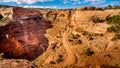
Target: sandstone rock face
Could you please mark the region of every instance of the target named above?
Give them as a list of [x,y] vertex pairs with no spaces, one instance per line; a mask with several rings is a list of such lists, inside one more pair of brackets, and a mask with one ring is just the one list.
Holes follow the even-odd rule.
[[12,9],[13,11],[12,7],[1,7],[0,10],[0,15],[1,13],[3,17],[6,18],[12,19],[13,12]]
[[[4,26],[0,27],[0,52],[3,52],[4,53],[4,57],[7,58],[23,58],[25,59],[32,60],[39,56],[41,54],[47,49],[48,46],[48,42],[47,38],[43,35],[46,33],[46,29],[52,27],[51,23],[40,18],[42,17],[40,13],[39,12],[34,14],[35,13],[31,13],[31,11],[27,11],[30,9],[25,10],[27,9],[22,9],[22,8],[20,9],[16,8],[14,9],[14,13],[13,17],[15,21],[13,21],[8,24]],[[23,13],[24,11],[24,15],[20,13]],[[18,17],[19,15],[19,19]]]
[[[69,10],[49,10],[49,11],[47,11],[47,12],[43,10],[40,11],[42,12],[45,19],[49,20],[49,21],[51,21],[52,23],[58,23],[59,22],[60,23],[60,22],[66,22],[68,20],[68,16],[69,16]],[[46,13],[45,12],[46,12]]]
[[13,13],[13,19],[17,19],[26,18],[27,17],[32,18],[40,16],[42,16],[42,15],[39,11],[32,9],[25,8],[19,7],[14,7],[13,10],[14,15]]

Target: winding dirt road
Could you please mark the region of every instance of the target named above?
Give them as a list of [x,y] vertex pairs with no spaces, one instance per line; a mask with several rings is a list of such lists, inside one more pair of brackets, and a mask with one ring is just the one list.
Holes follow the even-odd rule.
[[[71,10],[70,13],[68,17],[69,20],[67,22],[67,29],[62,35],[62,40],[64,48],[65,49],[67,54],[67,57],[63,62],[62,64],[61,62],[60,66],[68,66],[74,63],[75,63],[76,59],[76,57],[72,51],[68,42],[68,33],[70,33],[70,27],[69,27],[71,24]],[[55,54],[50,54],[47,59],[46,59],[44,63],[49,63],[52,59],[54,55]],[[58,65],[58,66],[59,66],[59,65]]]
[[74,54],[69,46],[71,45],[69,45],[67,39],[68,41],[68,37],[67,33],[69,32],[66,31],[62,36],[63,45],[67,53],[67,59],[63,62],[62,66],[65,66],[70,65],[74,63],[76,59]]
[[69,19],[67,23],[67,29],[62,35],[62,39],[63,45],[67,53],[67,58],[65,60],[62,64],[62,66],[68,66],[74,63],[75,63],[76,59],[76,57],[71,49],[69,44],[68,41],[68,33],[70,33],[71,27],[70,29],[71,21],[71,15],[72,17],[71,12],[70,10],[68,18]]

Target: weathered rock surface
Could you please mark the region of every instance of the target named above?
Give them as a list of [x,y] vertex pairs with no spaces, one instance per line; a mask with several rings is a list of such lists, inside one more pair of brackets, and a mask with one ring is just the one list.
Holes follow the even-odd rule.
[[[52,27],[51,23],[40,18],[42,17],[40,13],[39,12],[37,13],[31,13],[31,11],[29,11],[29,9],[16,8],[12,11],[14,11],[14,13],[13,17],[15,20],[4,26],[0,27],[0,52],[3,52],[4,53],[4,57],[7,58],[14,58],[21,59],[19,58],[25,59],[32,60],[39,56],[41,54],[47,49],[48,45],[48,41],[46,37],[43,35],[46,33],[46,29]],[[20,13],[25,13],[23,14]]]
[[0,60],[0,68],[34,68],[36,67],[32,64],[30,64],[32,63],[27,60],[23,59],[21,59],[17,60],[19,59],[6,59],[4,60]]
[[13,19],[18,19],[29,18],[27,17],[32,18],[34,18],[39,16],[43,16],[42,15],[40,12],[40,11],[35,10],[26,8],[18,7],[14,7],[13,10]]

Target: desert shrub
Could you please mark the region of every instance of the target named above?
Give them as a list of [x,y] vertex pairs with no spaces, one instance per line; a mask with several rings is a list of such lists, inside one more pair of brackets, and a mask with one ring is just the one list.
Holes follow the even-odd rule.
[[97,8],[94,10],[99,10],[103,11],[103,8]]
[[88,33],[89,32],[85,31],[81,34],[84,35],[88,35]]
[[110,16],[109,14],[106,18],[106,22],[109,24],[115,25],[110,28],[114,28],[112,27],[116,28],[119,28],[120,24],[120,14],[118,15]]
[[112,41],[119,40],[120,38],[120,34],[116,33],[118,34],[114,34],[116,35],[111,39]]
[[72,39],[68,39],[69,42],[73,42],[73,40]]
[[87,10],[87,7],[81,7],[80,10]]
[[58,55],[58,57],[56,61],[58,63],[62,62],[64,60],[62,55]]
[[91,19],[94,23],[98,23],[106,21],[99,18],[101,17],[94,16],[92,16]]
[[55,62],[54,61],[50,61],[50,64],[55,64]]
[[112,16],[111,18],[109,14],[107,17],[106,15],[106,22],[109,24],[111,24],[112,20]]
[[120,6],[118,5],[113,6],[114,9],[120,9]]
[[114,26],[109,27],[107,28],[107,32],[114,32],[115,30]]
[[82,40],[78,40],[78,42],[77,40],[78,44],[82,44]]
[[116,9],[120,9],[120,6],[118,5],[114,5],[113,8]]
[[11,20],[8,18],[3,18],[1,19],[0,20],[1,23],[5,23]]
[[112,16],[108,15],[106,18],[107,23],[109,24],[113,24],[120,25],[120,15],[116,15]]
[[71,37],[73,39],[77,39],[81,36],[78,34],[74,35],[76,34],[72,34]]
[[94,54],[94,50],[93,52],[89,47],[86,51],[86,55],[88,56],[92,56]]
[[89,39],[90,40],[94,40],[94,39],[91,35]]
[[81,35],[77,34],[73,37],[79,38],[80,36]]
[[120,6],[118,5],[113,5],[115,6],[109,5],[104,8],[105,9],[120,9]]
[[110,15],[106,17],[106,20],[108,24],[112,24],[112,26],[107,28],[107,32],[115,32],[116,33],[115,36],[110,40],[114,41],[120,39],[120,14],[118,15],[110,16]]
[[112,5],[109,5],[104,8],[105,9],[113,9]]
[[119,33],[120,31],[120,26],[118,25],[114,26],[112,26],[107,28],[107,32],[114,32]]
[[89,6],[88,8],[87,6],[87,10],[95,10],[97,8],[93,6]]
[[112,23],[116,24],[120,24],[120,15],[116,15],[112,17]]

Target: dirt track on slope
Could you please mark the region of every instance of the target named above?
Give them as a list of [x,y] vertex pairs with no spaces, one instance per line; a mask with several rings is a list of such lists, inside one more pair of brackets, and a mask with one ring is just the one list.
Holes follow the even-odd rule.
[[62,36],[63,45],[67,53],[67,58],[62,65],[63,66],[65,66],[70,65],[74,63],[76,59],[74,54],[69,46],[67,39],[68,38],[67,34],[67,30]]

